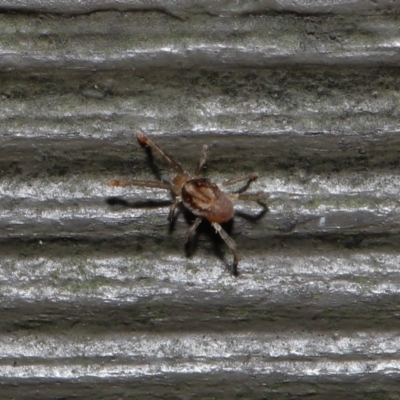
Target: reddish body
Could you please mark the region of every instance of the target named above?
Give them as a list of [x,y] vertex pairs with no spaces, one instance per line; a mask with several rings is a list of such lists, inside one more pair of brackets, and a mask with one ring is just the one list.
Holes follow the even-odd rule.
[[191,179],[184,184],[181,191],[182,200],[185,207],[189,209],[194,215],[203,217],[212,223],[223,223],[228,221],[234,217],[234,208],[232,203],[228,197],[220,190],[216,184],[212,183],[209,179],[203,178],[199,178],[197,179]]
[[206,178],[199,178],[199,174],[206,161],[208,149],[208,146],[203,146],[202,156],[199,161],[194,174],[192,175],[185,171],[182,167],[166,154],[154,143],[142,133],[138,132],[137,137],[140,144],[148,146],[160,156],[168,166],[174,170],[176,174],[171,183],[152,181],[146,181],[136,180],[126,181],[112,180],[108,182],[108,186],[118,186],[122,187],[130,185],[163,189],[170,190],[174,198],[170,208],[168,219],[173,220],[177,204],[181,203],[197,217],[189,228],[185,238],[187,242],[190,236],[200,224],[203,219],[209,221],[233,253],[234,259],[232,272],[236,277],[238,274],[237,266],[239,261],[239,256],[236,251],[236,246],[234,241],[220,225],[232,219],[234,215],[234,209],[231,199],[239,200],[258,201],[269,196],[265,193],[243,194],[252,180],[257,179],[258,175],[254,173],[224,182],[224,186],[232,185],[241,182],[246,181],[247,185],[244,190],[235,193],[225,194],[220,190],[218,186]]

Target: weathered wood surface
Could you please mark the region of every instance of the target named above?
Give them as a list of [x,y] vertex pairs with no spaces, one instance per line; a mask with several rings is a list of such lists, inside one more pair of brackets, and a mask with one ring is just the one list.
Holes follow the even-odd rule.
[[[399,5],[392,2],[309,2],[156,2],[150,7],[142,2],[2,2],[0,20],[0,300],[0,388],[2,399],[101,398],[284,398],[300,396],[331,400],[352,392],[354,399],[399,397],[400,227],[399,186],[400,139],[399,135],[400,37]],[[256,204],[238,202],[235,223],[228,227],[242,257],[239,279],[226,271],[232,261],[231,254],[205,223],[188,249],[182,240],[192,217],[182,212],[172,226],[167,220],[169,194],[159,190],[107,187],[106,182],[113,178],[157,179],[170,173],[155,156],[153,164],[133,135],[141,128],[187,169],[194,169],[204,143],[211,145],[205,175],[218,182],[256,170],[261,178],[249,190],[270,192],[267,213]]]

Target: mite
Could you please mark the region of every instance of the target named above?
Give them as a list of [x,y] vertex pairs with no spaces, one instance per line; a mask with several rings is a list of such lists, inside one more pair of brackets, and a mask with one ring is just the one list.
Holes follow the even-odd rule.
[[221,224],[230,221],[234,216],[233,200],[241,200],[258,202],[264,207],[260,200],[266,199],[270,195],[262,192],[247,194],[243,192],[248,188],[250,183],[258,178],[258,174],[253,172],[247,175],[228,180],[221,184],[222,188],[242,182],[246,182],[244,190],[232,193],[225,193],[214,183],[209,179],[199,177],[201,171],[206,162],[208,151],[208,145],[203,145],[202,154],[193,175],[189,174],[176,162],[151,140],[141,132],[137,132],[137,139],[142,146],[148,146],[157,154],[158,154],[167,165],[176,172],[176,176],[169,182],[133,180],[126,181],[118,180],[112,180],[108,182],[108,186],[121,187],[129,186],[129,185],[163,189],[171,191],[173,199],[168,216],[168,220],[172,221],[177,207],[180,203],[197,217],[189,228],[185,236],[185,242],[187,242],[192,234],[204,219],[210,222],[226,244],[233,253],[233,261],[232,272],[234,276],[238,276],[238,265],[240,258],[237,252],[235,243],[232,239],[222,227]]

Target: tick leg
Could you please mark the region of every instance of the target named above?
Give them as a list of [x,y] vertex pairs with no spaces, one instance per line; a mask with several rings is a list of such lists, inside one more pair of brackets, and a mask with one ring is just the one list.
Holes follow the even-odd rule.
[[197,165],[194,176],[197,177],[198,177],[201,171],[201,170],[205,164],[207,159],[208,147],[207,145],[203,145],[202,154],[202,155]]
[[232,272],[234,276],[238,276],[239,275],[238,270],[238,264],[240,260],[240,258],[237,252],[236,251],[236,245],[234,241],[233,240],[221,226],[220,224],[214,222],[212,225],[216,230],[229,248],[232,251],[234,259],[233,263]]
[[258,178],[258,174],[255,172],[254,172],[247,175],[231,179],[222,183],[221,185],[224,186],[228,186],[236,184],[242,182],[246,181],[246,190],[247,188],[247,187],[250,183]]
[[237,200],[252,201],[260,203],[264,207],[266,206],[260,202],[265,199],[267,199],[271,194],[262,192],[252,193],[248,194],[244,193],[249,187],[250,183],[258,178],[258,174],[254,172],[244,176],[232,179],[227,181],[222,184],[223,186],[227,186],[235,184],[243,181],[247,181],[245,187],[235,193],[231,193],[227,194],[228,198],[231,200]]
[[172,221],[174,219],[175,211],[178,205],[181,200],[180,198],[175,198],[172,204],[171,204],[168,216],[168,221]]
[[146,136],[141,132],[137,132],[137,138],[140,144],[149,146],[152,150],[158,154],[168,166],[175,170],[178,174],[184,174],[185,172],[180,165],[169,156],[165,154],[163,150],[159,147]]
[[189,227],[187,232],[185,236],[185,243],[188,242],[189,239],[191,235],[197,228],[203,219],[203,217],[197,217],[190,227]]
[[164,189],[172,191],[172,185],[168,183],[161,182],[155,181],[150,181],[132,180],[128,181],[120,180],[111,180],[107,182],[108,187],[109,186],[123,187],[130,186],[137,186],[153,188],[157,188]]

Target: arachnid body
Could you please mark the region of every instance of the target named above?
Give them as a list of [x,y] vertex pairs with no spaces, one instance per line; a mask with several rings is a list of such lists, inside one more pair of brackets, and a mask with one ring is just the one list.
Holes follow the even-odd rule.
[[233,218],[234,214],[233,200],[259,201],[268,197],[267,193],[259,193],[247,194],[243,193],[251,182],[258,178],[258,173],[253,173],[226,181],[221,186],[228,186],[242,182],[246,182],[245,189],[239,192],[233,193],[223,193],[217,185],[208,179],[199,177],[201,170],[206,162],[208,150],[208,146],[203,145],[202,155],[198,163],[193,176],[187,172],[177,163],[146,136],[139,131],[137,138],[140,144],[144,146],[148,146],[163,159],[166,164],[176,172],[176,176],[169,182],[133,180],[127,181],[112,180],[108,182],[108,186],[119,186],[124,187],[129,185],[165,189],[170,191],[173,197],[173,201],[171,205],[168,217],[170,221],[174,218],[175,211],[180,202],[197,217],[189,228],[185,237],[186,243],[204,218],[209,221],[233,253],[234,260],[232,272],[236,277],[238,274],[238,264],[240,259],[236,249],[236,244],[228,234],[220,225],[227,222]]

